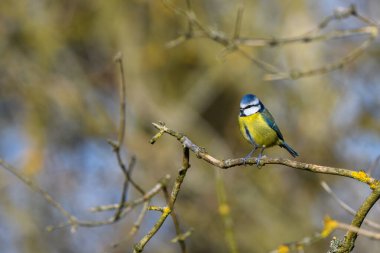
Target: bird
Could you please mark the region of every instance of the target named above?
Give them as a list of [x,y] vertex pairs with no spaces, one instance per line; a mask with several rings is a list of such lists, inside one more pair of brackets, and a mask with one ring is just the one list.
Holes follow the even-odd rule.
[[300,155],[286,143],[280,130],[270,112],[266,109],[264,105],[258,98],[258,97],[252,94],[247,94],[242,97],[240,104],[240,111],[238,119],[241,133],[244,137],[253,147],[252,151],[244,158],[244,163],[253,154],[256,149],[262,148],[257,160],[257,164],[258,166],[263,155],[263,151],[267,148],[278,145],[279,146],[286,149],[294,158]]

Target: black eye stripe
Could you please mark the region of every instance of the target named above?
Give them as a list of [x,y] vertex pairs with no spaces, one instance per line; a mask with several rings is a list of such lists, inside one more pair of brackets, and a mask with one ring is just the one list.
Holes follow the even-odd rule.
[[256,104],[253,104],[249,105],[243,108],[243,109],[247,109],[258,105]]

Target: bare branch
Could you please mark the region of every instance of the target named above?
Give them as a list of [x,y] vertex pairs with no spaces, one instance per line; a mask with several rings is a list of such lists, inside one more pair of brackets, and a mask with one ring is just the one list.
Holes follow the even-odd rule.
[[[324,223],[324,229],[321,233],[321,237],[326,237],[331,234],[334,230],[339,229],[343,230],[357,234],[365,236],[371,239],[373,239],[380,240],[380,234],[379,232],[375,232],[357,227],[357,226],[347,224],[334,220],[327,216],[325,219]],[[340,249],[344,252],[349,252],[344,250],[347,250],[345,249]]]
[[[247,38],[240,37],[240,32],[243,8],[239,7],[238,13],[236,18],[234,34],[232,39],[226,37],[224,32],[212,29],[201,23],[191,8],[190,0],[187,0],[188,6],[188,10],[183,10],[174,6],[169,0],[163,0],[164,4],[175,13],[183,16],[188,20],[189,28],[187,32],[167,44],[168,47],[172,47],[177,46],[191,39],[200,38],[205,38],[216,42],[220,44],[224,47],[223,54],[237,52],[268,73],[263,77],[266,80],[295,79],[322,74],[342,68],[352,62],[364,52],[375,39],[378,35],[379,26],[376,22],[358,13],[358,12],[353,4],[348,8],[342,8],[338,9],[331,15],[322,20],[315,28],[308,32],[298,36],[287,38],[273,38],[269,39]],[[308,43],[320,41],[326,41],[334,39],[349,37],[363,35],[368,37],[357,47],[339,59],[308,70],[297,70],[293,69],[280,71],[278,68],[263,60],[256,58],[242,50],[240,46],[263,47],[276,47],[296,43]],[[338,30],[322,33],[322,30],[334,21],[346,19],[352,16],[367,25],[357,29]]]
[[235,29],[233,39],[234,40],[238,39],[240,37],[240,33],[242,22],[243,15],[244,11],[244,6],[242,5],[241,4],[238,8],[238,10],[235,25]]
[[118,150],[123,143],[124,141],[125,130],[126,120],[125,116],[126,112],[126,86],[124,70],[123,64],[122,53],[118,52],[114,59],[115,62],[119,64],[121,76],[120,95],[120,105],[119,124],[117,148]]
[[[321,67],[316,68],[309,70],[305,70],[301,71],[293,70],[289,72],[280,73],[274,74],[269,74],[264,77],[265,80],[293,79],[298,79],[303,77],[310,76],[327,73],[342,68],[346,65],[352,62],[364,52],[366,48],[368,48],[370,44],[374,41],[378,34],[378,27],[368,26],[359,30],[366,31],[369,36],[365,41],[356,48],[352,50],[352,51],[342,58],[332,63],[325,64]],[[357,35],[359,34],[354,34]]]
[[[258,158],[251,158],[247,160],[243,158],[239,158],[223,160],[220,160],[208,154],[205,149],[194,144],[189,138],[182,134],[172,130],[167,127],[163,123],[159,124],[153,123],[154,126],[160,131],[160,135],[155,135],[155,139],[150,143],[157,141],[157,139],[165,133],[175,137],[182,145],[184,149],[191,150],[199,158],[213,165],[222,169],[226,169],[241,165],[249,164],[251,165],[259,163],[260,167],[269,164],[281,164],[292,168],[309,171],[315,173],[329,174],[334,175],[351,178],[371,186],[372,192],[362,204],[352,220],[351,225],[359,228],[370,210],[380,197],[380,182],[377,180],[371,177],[363,171],[355,171],[341,168],[337,168],[305,163],[299,162],[293,160],[278,158],[261,158],[258,162]],[[355,231],[348,231],[343,242],[340,247],[341,252],[349,252],[353,249],[357,234]]]
[[[380,184],[378,180],[370,177],[365,173],[361,171],[355,171],[347,169],[342,168],[338,168],[306,163],[300,162],[294,160],[279,158],[274,158],[262,157],[259,162],[259,166],[264,166],[267,164],[279,164],[296,169],[308,171],[316,173],[336,175],[351,178],[367,184],[372,188],[374,188]],[[186,136],[180,133],[170,129],[163,124],[152,123],[154,124],[152,125],[160,131],[170,135],[174,137],[185,147],[189,148],[198,158],[203,160],[213,165],[222,169],[227,169],[238,166],[245,165],[256,165],[258,161],[256,157],[254,157],[247,159],[241,158],[237,158],[222,160],[216,158],[207,153],[205,149],[200,147],[195,144]]]
[[158,220],[152,228],[138,243],[134,245],[134,253],[141,252],[142,252],[145,246],[148,242],[157,232],[161,227],[164,222],[169,215],[170,214],[170,210],[167,206]]
[[121,156],[121,149],[124,142],[125,131],[126,121],[126,84],[123,64],[123,60],[121,52],[120,52],[115,56],[114,61],[119,64],[121,76],[120,89],[120,107],[119,120],[118,139],[117,143],[109,141],[112,146],[116,156],[119,166],[122,171],[124,175],[124,180],[120,202],[119,207],[116,211],[114,215],[114,220],[117,221],[119,220],[124,207],[127,196],[129,181],[143,196],[145,193],[140,186],[134,182],[130,176],[136,161],[136,157],[132,156],[128,167],[126,167]]
[[190,167],[189,158],[189,150],[186,146],[183,149],[183,155],[182,168],[180,169],[174,185],[171,193],[169,201],[168,206],[162,208],[162,213],[159,219],[151,229],[134,247],[134,253],[142,252],[145,246],[149,241],[157,232],[165,221],[166,219],[172,211],[182,184],[185,178],[187,171]]
[[[325,181],[320,181],[321,185],[326,192],[340,205],[343,209],[352,215],[356,215],[356,211],[342,200],[336,195]],[[365,219],[364,222],[367,225],[376,229],[380,229],[380,224],[368,219]]]
[[183,233],[177,236],[170,241],[173,243],[175,243],[181,240],[183,241],[190,236],[191,236],[192,233],[194,229],[192,228],[190,228],[190,229]]
[[371,239],[380,240],[380,233],[378,233],[364,229],[353,226],[348,224],[338,222],[337,228],[344,230],[345,230],[362,235]]
[[149,204],[150,203],[149,200],[145,202],[144,206],[143,206],[139,215],[136,221],[131,229],[129,233],[129,237],[133,237],[139,229],[144,218],[148,210]]
[[[375,203],[379,200],[380,196],[380,189],[379,185],[378,185],[367,198],[362,204],[361,206],[356,213],[351,223],[351,226],[360,228],[360,227],[368,213]],[[344,243],[341,248],[343,253],[344,252],[351,252],[354,247],[355,241],[358,235],[356,231],[349,230],[346,234],[344,239]]]
[[[132,208],[145,202],[151,199],[162,190],[162,189],[167,183],[170,178],[170,175],[166,175],[163,179],[159,180],[159,181],[151,190],[147,191],[145,195],[139,198],[129,202],[124,203],[125,208]],[[114,210],[119,208],[120,204],[113,204],[109,205],[103,205],[91,208],[90,210],[93,212],[98,212],[109,211]]]
[[15,176],[27,185],[29,188],[38,193],[43,197],[44,197],[46,201],[58,210],[62,215],[66,217],[68,221],[68,225],[70,225],[73,233],[75,231],[77,226],[78,226],[78,222],[76,217],[72,215],[59,203],[46,191],[32,181],[31,179],[24,175],[11,165],[7,163],[3,160],[0,157],[0,164],[5,170],[9,172]]
[[[179,221],[176,213],[173,206],[173,208],[171,214],[171,215],[174,225],[176,233],[178,240],[177,240],[180,246],[182,252],[185,253],[187,252],[186,247],[185,241],[181,239],[182,231],[180,227]],[[169,192],[167,188],[168,187],[163,187],[163,191],[167,204],[168,206],[171,202]]]
[[[143,204],[141,203],[147,202],[157,194],[167,182],[171,176],[167,175],[164,178],[142,197],[131,202],[125,203],[124,208],[121,213],[119,220],[124,217],[138,205]],[[70,225],[73,227],[94,227],[108,225],[113,224],[118,221],[114,216],[102,221],[86,221],[78,220],[76,217],[72,216],[74,219],[71,221],[62,223],[56,226],[49,226],[48,229],[50,231],[66,227]],[[102,206],[96,207],[91,209],[91,211],[105,211],[119,209],[119,203],[114,205]]]

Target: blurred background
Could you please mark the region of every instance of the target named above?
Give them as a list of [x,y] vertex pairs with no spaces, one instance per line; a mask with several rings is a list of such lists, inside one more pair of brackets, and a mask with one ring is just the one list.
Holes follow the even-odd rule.
[[[97,205],[115,203],[120,197],[123,178],[112,150],[105,140],[117,138],[120,74],[112,58],[119,51],[123,52],[127,83],[127,118],[125,149],[125,160],[136,154],[137,162],[133,177],[145,189],[149,189],[166,174],[172,174],[171,184],[181,164],[181,146],[175,139],[164,135],[153,147],[147,142],[156,132],[150,122],[164,121],[168,127],[186,134],[193,141],[220,159],[245,156],[251,149],[240,134],[237,122],[240,98],[247,93],[255,93],[273,114],[287,142],[300,153],[299,161],[366,171],[380,154],[380,44],[378,39],[353,63],[338,71],[297,80],[263,81],[264,72],[237,53],[221,58],[222,46],[208,39],[191,40],[169,50],[164,45],[186,31],[187,20],[165,7],[161,1],[137,0],[109,1],[93,0],[69,1],[20,0],[0,1],[0,157],[33,179],[73,214],[84,220],[102,220],[113,214],[91,214],[88,209]],[[267,252],[286,242],[298,240],[323,229],[323,218],[326,214],[347,224],[352,219],[318,184],[325,179],[342,199],[357,209],[369,193],[367,186],[348,179],[314,174],[275,165],[258,168],[249,166],[220,171],[229,203],[236,241],[240,252]],[[80,228],[73,235],[68,228],[46,233],[45,227],[63,222],[65,218],[44,200],[12,175],[2,170],[0,174],[0,252],[129,252],[135,242],[149,230],[159,215],[149,211],[136,238],[125,238],[138,215],[139,208],[117,224],[94,228]],[[314,28],[337,8],[349,6],[344,0],[224,1],[207,1],[193,0],[193,8],[203,23],[232,36],[237,7],[243,2],[245,10],[241,34],[248,37],[263,38],[297,36]],[[175,206],[183,229],[195,229],[187,243],[190,252],[229,252],[225,239],[223,222],[218,213],[216,182],[217,169],[192,156],[190,169]],[[286,69],[312,68],[338,59],[361,43],[362,37],[357,36],[326,42],[251,50],[253,55]],[[171,219],[167,219],[161,230],[146,247],[145,252],[180,252],[178,245],[169,242],[175,235]],[[357,9],[364,15],[379,21],[380,4],[377,0],[366,0],[358,2]],[[359,236],[354,252],[380,252],[380,243]],[[352,18],[334,23],[330,29],[362,27],[360,23]],[[306,248],[305,252],[327,252],[330,238]],[[289,158],[289,153],[277,147],[266,151],[267,156]],[[376,205],[368,216],[378,220],[380,208]],[[157,195],[152,204],[163,204],[163,195]],[[184,1],[172,1],[177,7],[185,8]],[[131,189],[128,199],[140,196]],[[378,179],[380,172],[378,167],[373,174]],[[336,237],[343,236],[344,232],[335,232]]]

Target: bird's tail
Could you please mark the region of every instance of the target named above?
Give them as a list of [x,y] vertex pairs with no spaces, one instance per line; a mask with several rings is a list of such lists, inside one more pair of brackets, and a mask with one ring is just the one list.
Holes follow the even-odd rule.
[[294,158],[300,155],[293,149],[284,141],[282,141],[279,146],[286,149]]

